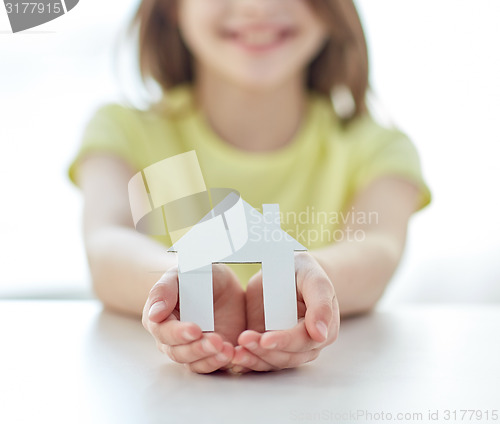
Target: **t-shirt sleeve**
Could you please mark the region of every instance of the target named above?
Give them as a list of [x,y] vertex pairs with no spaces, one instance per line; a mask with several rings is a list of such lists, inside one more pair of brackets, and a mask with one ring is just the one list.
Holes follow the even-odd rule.
[[79,149],[69,165],[68,172],[68,176],[73,183],[77,185],[76,176],[77,170],[83,158],[91,154],[106,154],[118,156],[126,162],[134,169],[138,169],[138,159],[131,142],[134,136],[133,121],[131,111],[121,105],[112,103],[99,106],[87,122],[81,137]]
[[386,128],[377,124],[370,118],[357,135],[357,147],[354,154],[354,174],[351,181],[351,194],[357,193],[379,177],[392,176],[403,178],[414,184],[419,189],[420,195],[418,206],[419,211],[431,202],[431,192],[423,176],[420,157],[414,144],[407,135],[396,128]]

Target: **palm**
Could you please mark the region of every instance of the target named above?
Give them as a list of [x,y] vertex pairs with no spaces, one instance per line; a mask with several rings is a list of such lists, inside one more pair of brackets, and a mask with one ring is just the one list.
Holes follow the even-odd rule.
[[239,334],[246,329],[245,298],[245,293],[240,284],[235,274],[227,267],[223,265],[213,265],[213,272],[214,302],[214,322],[215,332],[219,334],[227,341],[236,346]]

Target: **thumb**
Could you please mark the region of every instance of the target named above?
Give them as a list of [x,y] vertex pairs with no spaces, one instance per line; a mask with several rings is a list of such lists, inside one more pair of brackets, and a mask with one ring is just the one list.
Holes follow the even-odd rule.
[[143,311],[143,320],[148,319],[153,322],[160,323],[168,318],[176,307],[178,299],[178,279],[177,266],[168,270],[151,289]]
[[327,340],[335,315],[338,311],[335,295],[332,283],[324,273],[320,272],[309,272],[306,277],[308,281],[304,281],[299,285],[302,289],[302,294],[306,307],[305,320],[305,324],[307,331],[312,339],[318,342],[323,342]]

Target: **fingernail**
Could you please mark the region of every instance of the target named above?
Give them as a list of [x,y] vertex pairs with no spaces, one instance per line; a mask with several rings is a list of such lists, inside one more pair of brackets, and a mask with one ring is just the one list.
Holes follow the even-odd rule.
[[244,368],[240,366],[236,365],[238,366],[233,366],[232,368],[232,372],[237,373],[241,373],[241,372]]
[[182,333],[183,338],[188,341],[193,341],[197,338],[195,336],[190,333],[186,330]]
[[153,304],[150,308],[148,315],[149,319],[150,318],[154,315],[156,315],[166,310],[167,307],[165,302],[163,301],[157,301],[157,302]]
[[205,352],[210,353],[218,353],[218,351],[212,343],[207,339],[203,339],[202,344],[202,346]]
[[223,362],[228,361],[228,357],[225,355],[221,353],[218,353],[215,357],[217,361]]
[[264,346],[265,349],[275,349],[277,346],[277,342],[274,343],[268,346]]
[[328,328],[326,324],[322,321],[318,321],[316,324],[316,327],[323,337],[325,339],[327,338],[328,334]]
[[247,363],[249,358],[247,355],[245,355],[240,358],[242,359],[235,361],[233,358],[233,362],[235,362],[235,363],[243,365]]
[[258,343],[254,341],[255,342],[251,342],[245,345],[246,348],[250,350],[253,350],[257,348],[258,347]]

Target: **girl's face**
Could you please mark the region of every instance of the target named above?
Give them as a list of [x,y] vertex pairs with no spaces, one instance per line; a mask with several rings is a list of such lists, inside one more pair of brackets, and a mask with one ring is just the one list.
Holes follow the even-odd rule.
[[186,44],[194,56],[199,71],[209,71],[228,81],[241,86],[254,89],[271,88],[280,84],[291,78],[302,78],[307,66],[320,50],[326,38],[326,30],[324,25],[308,4],[308,0],[179,0],[178,16],[180,29]]

